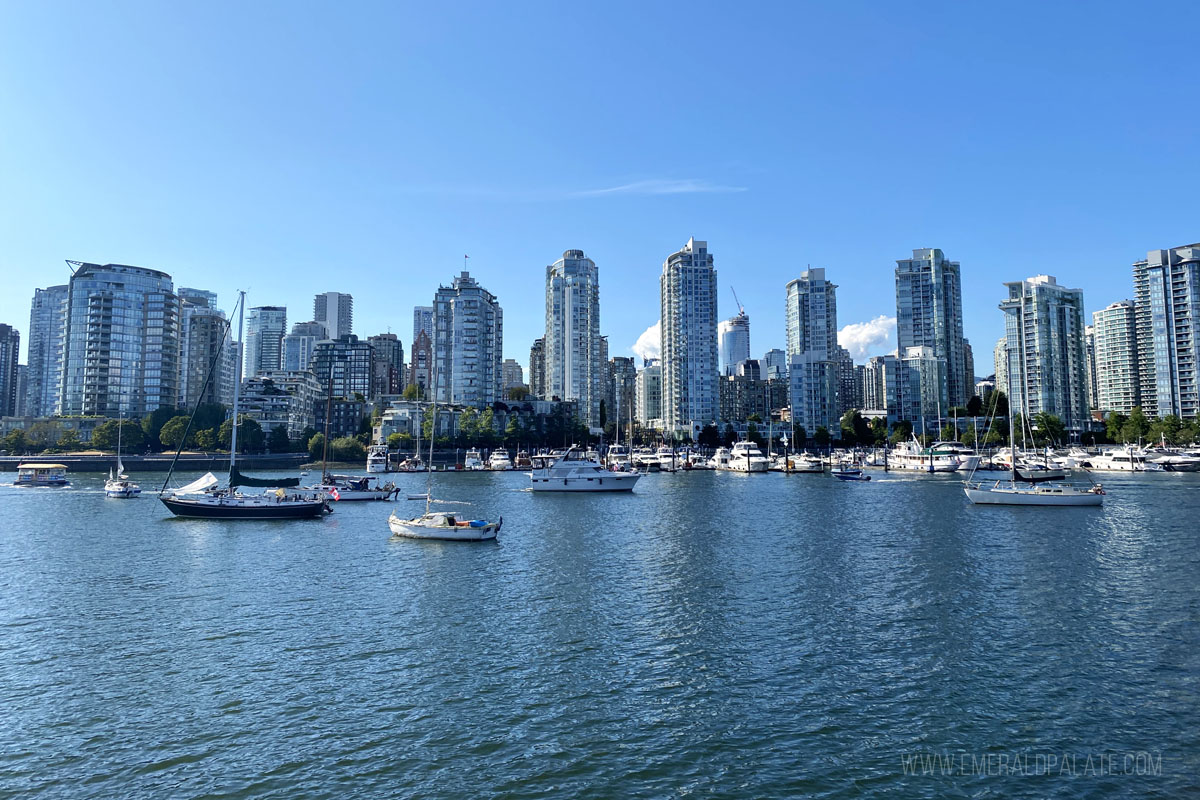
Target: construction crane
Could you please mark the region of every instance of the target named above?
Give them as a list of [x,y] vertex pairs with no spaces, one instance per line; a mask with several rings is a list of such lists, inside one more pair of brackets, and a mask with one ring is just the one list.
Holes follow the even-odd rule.
[[739,315],[744,315],[744,306],[740,302],[736,294],[736,291],[731,284],[731,291],[735,298],[735,302],[739,310]]

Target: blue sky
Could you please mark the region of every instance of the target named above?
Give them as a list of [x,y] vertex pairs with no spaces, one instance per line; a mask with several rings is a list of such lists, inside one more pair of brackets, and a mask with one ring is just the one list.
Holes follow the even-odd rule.
[[[731,284],[751,315],[753,353],[783,345],[783,286],[806,266],[823,267],[837,285],[840,326],[894,315],[894,261],[917,247],[939,247],[962,264],[966,326],[982,376],[1001,328],[1001,282],[1047,272],[1083,290],[1090,311],[1131,295],[1130,264],[1149,249],[1200,241],[1198,62],[1186,36],[1200,27],[1196,4],[983,4],[979,3],[593,4],[203,3],[20,3],[0,2],[0,319],[26,331],[32,289],[67,279],[64,259],[135,264],[165,270],[182,286],[213,289],[231,309],[236,288],[246,288],[252,305],[287,304],[290,322],[310,319],[313,293],[338,289],[355,294],[355,331],[364,336],[390,329],[411,343],[411,310],[459,272],[463,261],[505,307],[505,355],[526,363],[530,342],[542,332],[544,267],[568,248],[583,248],[601,267],[602,328],[620,355],[659,317],[658,277],[663,259],[692,236],[708,241],[718,266],[723,317],[735,313]],[[887,352],[895,340],[864,344],[864,352]]]

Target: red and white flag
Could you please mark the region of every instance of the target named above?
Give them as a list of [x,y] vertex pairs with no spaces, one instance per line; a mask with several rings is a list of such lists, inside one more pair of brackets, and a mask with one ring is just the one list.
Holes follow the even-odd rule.
[[340,494],[337,488],[335,486],[330,493],[332,498],[336,501],[340,501]]

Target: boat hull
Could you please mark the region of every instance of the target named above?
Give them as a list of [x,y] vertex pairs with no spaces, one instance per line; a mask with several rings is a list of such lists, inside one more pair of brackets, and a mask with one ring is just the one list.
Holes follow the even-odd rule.
[[556,478],[550,477],[533,477],[531,487],[533,492],[631,492],[641,476],[639,473],[611,473],[597,478],[577,477]]
[[173,497],[161,497],[161,502],[176,516],[191,518],[212,519],[306,519],[319,517],[327,506],[323,499],[247,505],[236,503],[224,504]]
[[964,488],[967,498],[975,504],[1041,506],[1048,507],[1101,506],[1103,501],[1102,495],[1090,492],[1075,492],[1059,494],[1049,491],[1039,491],[1015,490],[1007,488],[980,488],[968,486]]

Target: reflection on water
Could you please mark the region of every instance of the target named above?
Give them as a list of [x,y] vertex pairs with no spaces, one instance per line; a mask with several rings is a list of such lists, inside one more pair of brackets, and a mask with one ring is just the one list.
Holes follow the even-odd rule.
[[[435,475],[434,493],[506,523],[498,544],[471,545],[389,540],[389,503],[338,503],[332,516],[313,522],[210,522],[171,519],[150,492],[134,501],[105,500],[99,476],[77,476],[71,489],[30,491],[0,486],[8,523],[0,544],[0,796],[437,796],[605,797],[686,795],[855,797],[885,791],[902,797],[1178,794],[1193,784],[1200,757],[1200,548],[1196,547],[1200,476],[1112,477],[1103,510],[970,507],[953,477],[892,475],[868,483],[842,483],[821,475],[656,474],[643,478],[633,496],[530,494],[522,474]],[[1071,752],[1161,751],[1164,773],[1151,784],[1079,778],[905,777],[900,756],[913,752]],[[399,475],[402,493],[424,489],[424,475]]]

